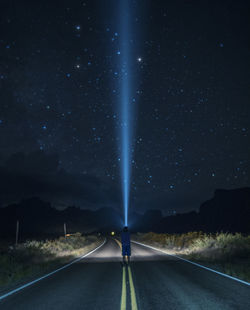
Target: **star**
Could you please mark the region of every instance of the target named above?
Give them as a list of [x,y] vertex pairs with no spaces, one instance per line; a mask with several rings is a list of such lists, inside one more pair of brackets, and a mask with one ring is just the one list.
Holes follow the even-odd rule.
[[142,58],[140,57],[138,57],[137,60],[138,62],[142,62]]

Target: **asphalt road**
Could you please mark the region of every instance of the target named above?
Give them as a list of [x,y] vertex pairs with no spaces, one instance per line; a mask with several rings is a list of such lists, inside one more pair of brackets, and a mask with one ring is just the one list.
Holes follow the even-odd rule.
[[90,310],[99,309],[134,309],[162,309],[166,310],[175,309],[204,309],[215,310],[240,309],[245,310],[250,309],[250,286],[237,282],[162,253],[136,244],[132,244],[132,261],[129,269],[121,265],[121,251],[118,243],[110,238],[101,248],[87,257],[65,269],[22,290],[0,301],[0,310],[12,310],[16,309],[25,310],[51,310],[55,309],[66,310],[86,309]]

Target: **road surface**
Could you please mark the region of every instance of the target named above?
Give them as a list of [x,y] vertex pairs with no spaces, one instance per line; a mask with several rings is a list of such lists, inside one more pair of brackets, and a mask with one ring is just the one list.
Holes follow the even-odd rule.
[[121,265],[121,252],[118,242],[110,238],[104,245],[89,256],[74,264],[0,301],[0,310],[52,310],[57,309],[66,310],[122,309],[145,310],[161,309],[168,310],[173,309],[177,310],[182,309],[205,309],[214,310],[221,309],[225,310],[230,309],[250,309],[250,286],[237,282],[162,253],[136,244],[132,244],[132,260],[130,269]]

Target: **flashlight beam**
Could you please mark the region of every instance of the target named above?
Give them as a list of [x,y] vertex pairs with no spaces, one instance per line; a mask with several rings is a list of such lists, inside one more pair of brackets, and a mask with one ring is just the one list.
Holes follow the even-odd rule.
[[130,43],[129,36],[130,32],[129,25],[129,1],[125,1],[121,0],[121,18],[122,16],[121,25],[121,64],[120,62],[121,70],[121,90],[120,109],[121,131],[121,180],[123,200],[124,214],[124,223],[126,227],[128,224],[128,212],[129,206],[130,188],[131,166],[131,142],[132,138],[131,133],[131,128],[132,124],[131,120],[132,116],[131,103],[130,96],[131,98],[131,89],[130,54]]

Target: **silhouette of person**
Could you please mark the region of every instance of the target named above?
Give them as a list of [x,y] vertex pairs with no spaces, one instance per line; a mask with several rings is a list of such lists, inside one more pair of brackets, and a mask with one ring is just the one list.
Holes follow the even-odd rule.
[[130,238],[130,234],[127,226],[125,226],[121,234],[122,248],[123,264],[125,264],[126,258],[127,257],[128,264],[130,262],[131,250]]

